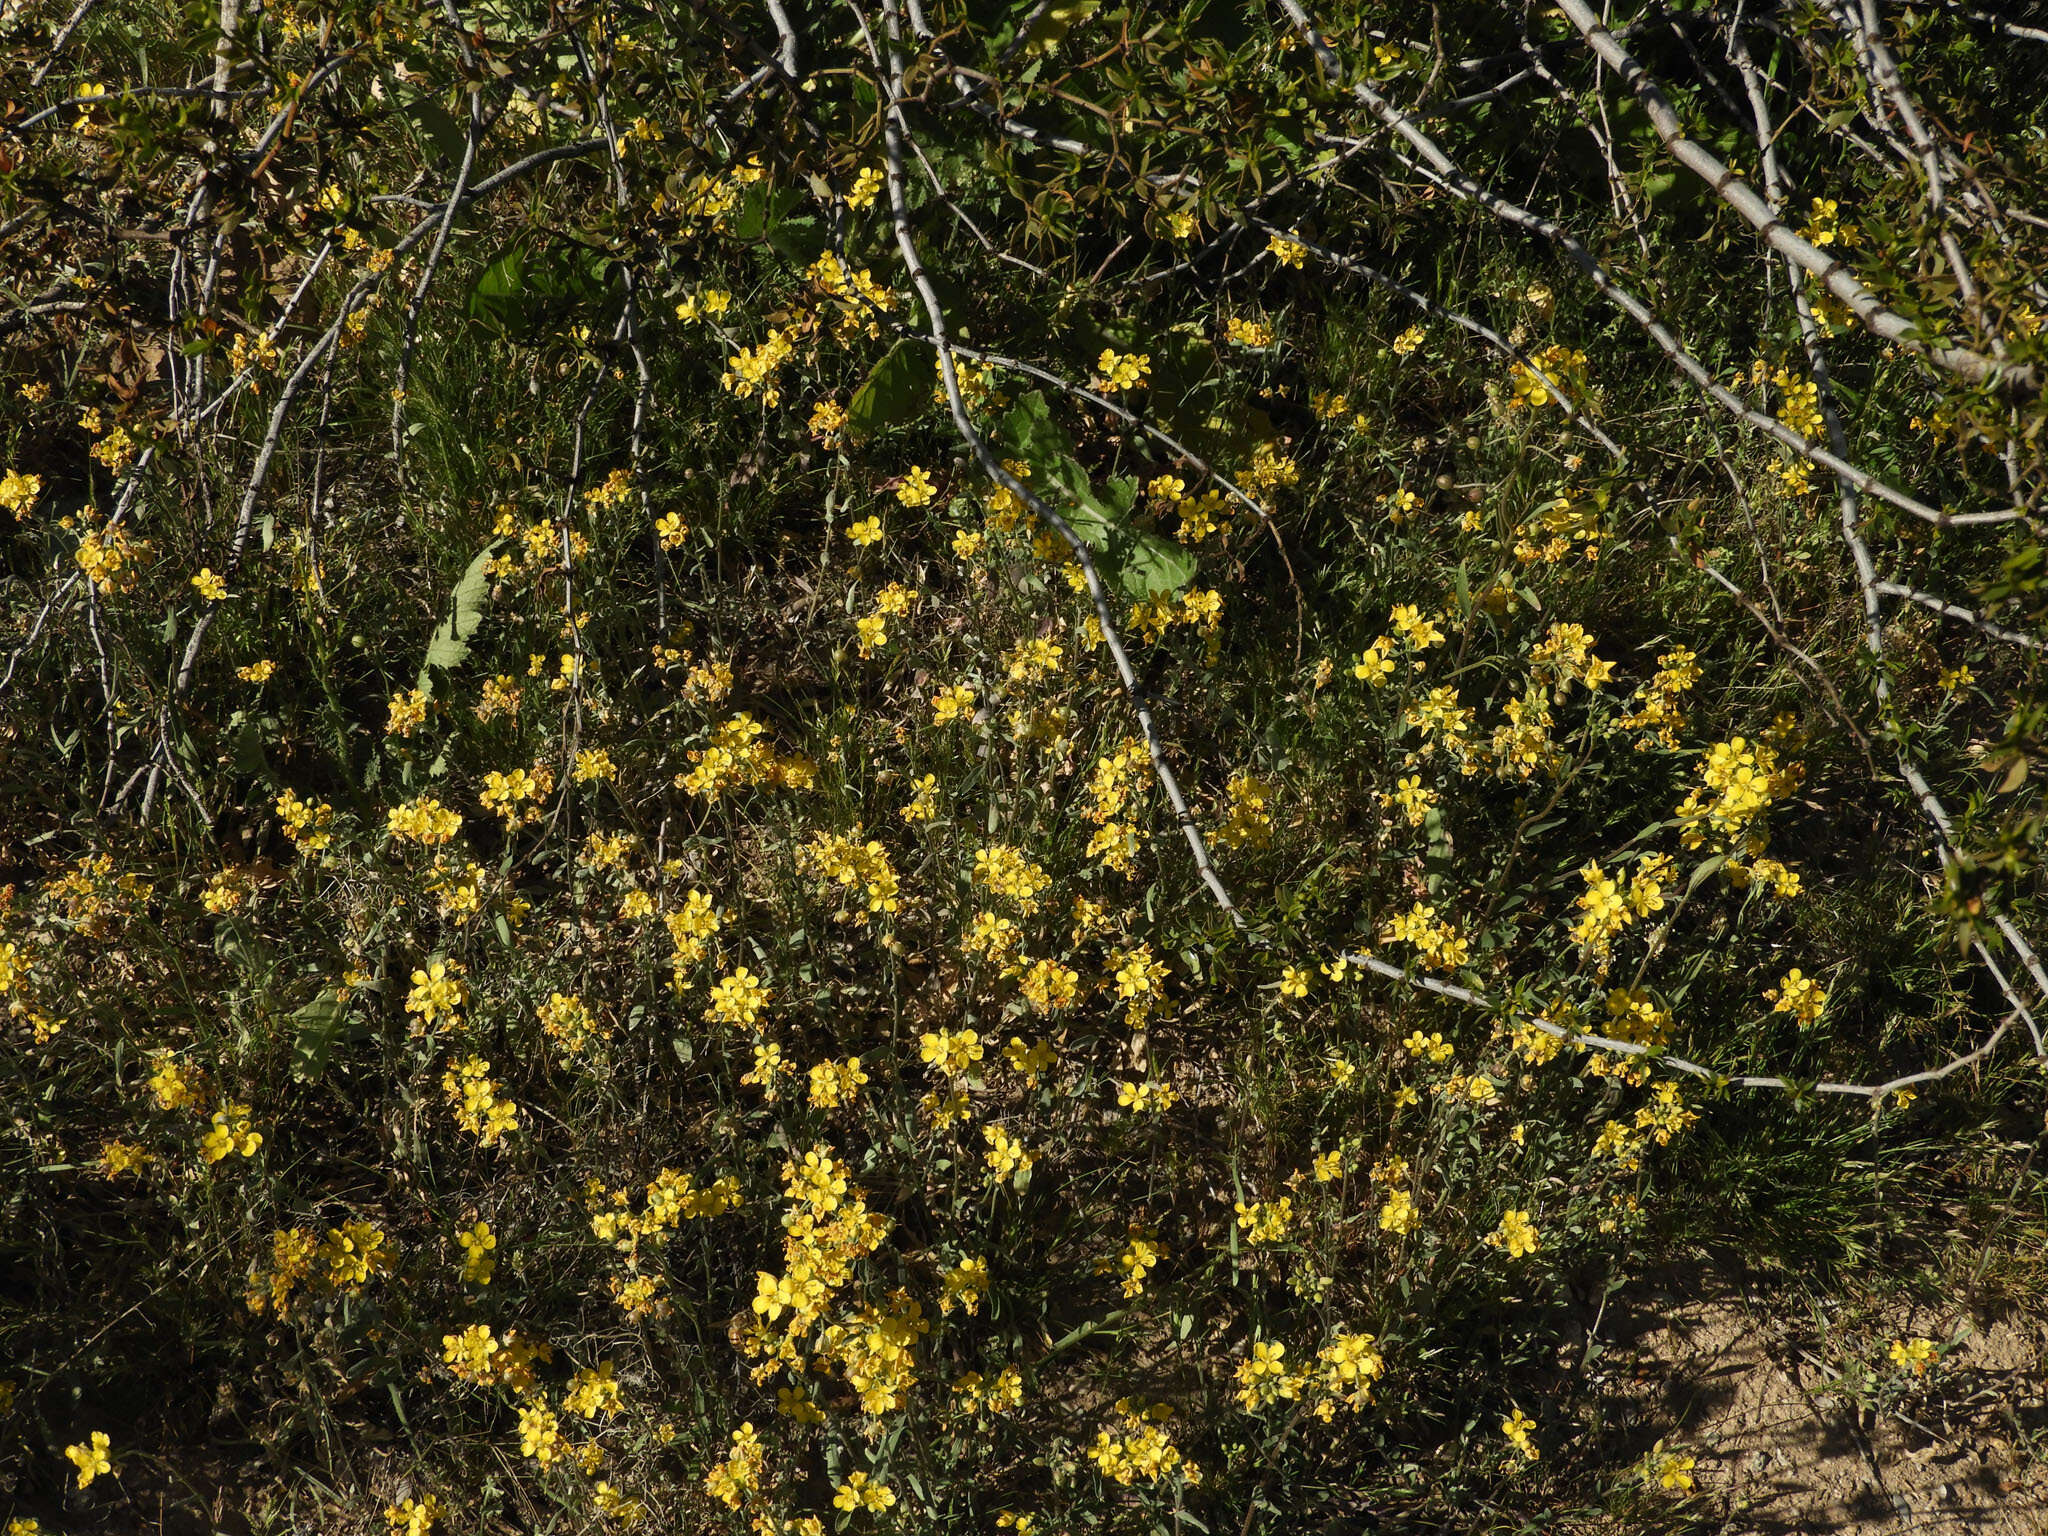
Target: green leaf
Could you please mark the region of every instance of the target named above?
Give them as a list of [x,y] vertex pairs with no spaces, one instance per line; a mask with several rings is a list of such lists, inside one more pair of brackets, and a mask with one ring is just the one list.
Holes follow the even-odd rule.
[[915,419],[930,402],[936,377],[934,355],[928,343],[906,338],[898,341],[854,393],[848,409],[849,431],[857,438]]
[[824,251],[829,242],[829,235],[816,217],[807,215],[782,219],[768,229],[765,238],[769,246],[793,262],[808,266]]
[[1072,439],[1052,418],[1051,410],[1042,391],[1034,390],[1021,397],[997,424],[997,436],[1017,456],[1025,459],[1036,467],[1049,466],[1057,459],[1071,459],[1075,449]]
[[466,146],[466,131],[462,124],[436,100],[424,97],[403,108],[403,116],[410,121],[438,155],[452,164],[459,162]]
[[431,693],[430,669],[449,670],[463,662],[469,654],[468,642],[481,624],[488,602],[490,586],[489,568],[499,541],[494,540],[474,556],[452,592],[449,612],[432,633],[420,671],[418,687]]
[[1123,552],[1118,572],[1119,583],[1126,595],[1138,600],[1182,589],[1193,580],[1198,568],[1197,558],[1191,551],[1169,539],[1154,534],[1141,532],[1134,535],[1127,550]]
[[310,1081],[320,1076],[329,1064],[335,1047],[344,1041],[367,1038],[367,1028],[350,1018],[348,1009],[334,988],[323,990],[311,1001],[292,1014],[294,1027],[292,1057],[293,1075],[303,1081]]
[[1139,481],[1129,477],[1113,477],[1096,486],[1074,456],[1074,441],[1053,418],[1042,392],[1032,390],[998,422],[995,435],[1014,455],[1024,458],[1033,468],[1032,486],[1040,494],[1066,504],[1057,509],[1080,538],[1090,547],[1105,578],[1135,601],[1183,588],[1195,575],[1198,563],[1192,554],[1174,542],[1134,527],[1129,520],[1139,492]]
[[530,345],[573,317],[596,332],[616,315],[621,298],[608,278],[609,259],[602,251],[566,238],[537,246],[534,236],[523,236],[487,264],[473,283],[465,305],[470,317],[515,341]]
[[764,239],[802,203],[802,192],[792,187],[772,189],[763,181],[750,186],[731,225],[731,232],[739,240],[750,242]]

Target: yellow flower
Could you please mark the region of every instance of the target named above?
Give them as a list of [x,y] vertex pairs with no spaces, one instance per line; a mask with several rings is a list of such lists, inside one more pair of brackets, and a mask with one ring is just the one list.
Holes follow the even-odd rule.
[[957,720],[972,720],[976,706],[976,692],[972,687],[962,684],[941,689],[931,697],[934,724],[945,725]]
[[845,1511],[866,1510],[872,1513],[881,1513],[896,1504],[896,1494],[885,1484],[871,1479],[866,1473],[856,1471],[850,1475],[847,1481],[837,1486],[833,1503],[835,1508]]
[[851,523],[847,531],[847,538],[858,547],[868,547],[880,542],[883,536],[881,521],[879,516],[871,516]]
[[237,669],[237,677],[242,681],[260,684],[267,682],[274,674],[276,669],[274,660],[264,659]]
[[422,689],[414,688],[395,695],[388,701],[386,734],[409,738],[425,720],[429,703],[428,695]]
[[25,514],[42,490],[40,476],[9,470],[4,476],[0,476],[0,505],[17,518]]
[[1827,995],[1814,979],[1803,975],[1800,969],[1795,967],[1786,973],[1777,985],[1766,989],[1763,995],[1774,1003],[1773,1012],[1790,1014],[1801,1027],[1810,1027],[1819,1020],[1826,1005]]
[[1407,1191],[1396,1190],[1389,1194],[1379,1213],[1379,1225],[1381,1229],[1399,1235],[1406,1235],[1414,1230],[1419,1220],[1417,1209],[1411,1196]]
[[621,1388],[615,1377],[615,1368],[611,1362],[601,1361],[594,1367],[581,1369],[576,1372],[562,1398],[563,1408],[582,1417],[614,1416],[622,1410]]
[[913,465],[904,475],[895,492],[897,502],[908,508],[918,508],[929,504],[936,498],[936,487],[924,467]]
[[989,1144],[983,1158],[989,1169],[991,1182],[997,1182],[1009,1178],[1021,1170],[1029,1170],[1039,1158],[1039,1152],[1028,1149],[1000,1126],[984,1126],[983,1131],[984,1140]]
[[711,993],[710,1005],[704,1016],[707,1022],[727,1023],[754,1027],[772,995],[770,989],[746,967],[742,966],[714,986]]
[[203,568],[191,578],[191,584],[202,597],[210,601],[221,601],[229,594],[224,579],[207,568]]
[[479,1220],[472,1228],[458,1232],[457,1241],[464,1254],[461,1277],[464,1283],[488,1286],[494,1273],[495,1261],[493,1254],[498,1242],[487,1223]]
[[1282,265],[1297,269],[1302,268],[1308,253],[1306,246],[1296,240],[1276,234],[1269,236],[1268,252]]
[[391,1536],[431,1536],[435,1525],[443,1517],[444,1511],[439,1499],[429,1495],[419,1501],[409,1497],[402,1502],[386,1507],[385,1516]]
[[393,840],[413,840],[428,846],[450,842],[459,832],[462,824],[461,817],[431,796],[423,796],[392,808],[387,813],[387,828]]
[[965,1072],[972,1064],[981,1060],[984,1053],[978,1033],[972,1029],[964,1029],[956,1032],[943,1030],[920,1035],[920,1059],[948,1076],[957,1076]]
[[247,1104],[230,1103],[212,1114],[210,1131],[201,1139],[201,1150],[207,1162],[216,1163],[233,1154],[249,1157],[262,1145],[263,1137],[251,1129],[250,1108]]
[[1093,388],[1105,394],[1111,394],[1140,387],[1148,381],[1151,368],[1150,354],[1119,354],[1112,348],[1105,348],[1097,360],[1097,375],[1091,382]]
[[1504,1248],[1511,1259],[1519,1258],[1535,1251],[1539,1245],[1538,1232],[1526,1211],[1510,1209],[1505,1212],[1497,1229],[1485,1239],[1489,1245]]
[[1648,1474],[1654,1476],[1664,1490],[1684,1493],[1692,1491],[1694,1484],[1692,1473],[1696,1465],[1696,1458],[1690,1455],[1665,1451],[1664,1442],[1660,1440],[1653,1447],[1646,1461]]
[[1916,1337],[1910,1340],[1894,1340],[1890,1346],[1889,1354],[1893,1365],[1910,1370],[1914,1376],[1923,1376],[1935,1359],[1936,1347],[1930,1338]]
[[109,1455],[110,1438],[105,1432],[93,1431],[88,1442],[66,1446],[64,1454],[77,1468],[77,1488],[87,1488],[98,1475],[116,1475]]
[[542,1399],[529,1404],[520,1410],[519,1423],[521,1454],[546,1467],[561,1454],[561,1448],[558,1418]]
[[1262,1201],[1249,1204],[1239,1201],[1234,1204],[1238,1227],[1248,1233],[1250,1241],[1256,1244],[1281,1242],[1285,1237],[1293,1218],[1291,1197],[1284,1196],[1276,1201]]
[[1375,687],[1381,686],[1394,672],[1395,666],[1390,654],[1391,642],[1385,637],[1379,637],[1362,654],[1353,668],[1353,676]]
[[140,1146],[113,1138],[102,1145],[101,1160],[107,1178],[112,1179],[145,1167],[150,1160],[150,1155]]
[[846,194],[845,201],[848,207],[856,211],[864,210],[873,203],[885,180],[884,173],[875,167],[860,167],[855,176],[853,184]]
[[1024,1077],[1026,1088],[1037,1088],[1042,1074],[1055,1065],[1059,1057],[1053,1046],[1044,1040],[1027,1044],[1021,1037],[1012,1037],[1004,1051],[1005,1058],[1012,1070]]
[[815,1108],[833,1108],[857,1103],[860,1088],[870,1080],[858,1056],[850,1056],[839,1062],[828,1060],[817,1063],[809,1071],[809,1102]]
[[1138,1083],[1118,1083],[1118,1106],[1138,1112],[1162,1113],[1178,1101],[1179,1096],[1169,1085],[1151,1081]]
[[1535,1425],[1535,1421],[1516,1408],[1510,1417],[1501,1422],[1502,1433],[1509,1443],[1529,1461],[1538,1460],[1540,1453],[1530,1437],[1529,1432]]
[[452,1019],[467,1000],[466,984],[461,980],[461,966],[435,959],[425,967],[411,972],[412,986],[405,1001],[405,1011],[418,1017],[422,1028],[429,1027],[444,1018]]

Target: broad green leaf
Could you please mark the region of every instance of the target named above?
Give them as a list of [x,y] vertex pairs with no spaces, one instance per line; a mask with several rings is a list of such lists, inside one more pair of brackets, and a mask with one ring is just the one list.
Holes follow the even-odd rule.
[[347,1006],[339,997],[335,989],[323,989],[312,1001],[293,1012],[292,1071],[297,1078],[309,1081],[321,1075],[329,1064],[335,1048],[340,1042],[367,1037],[367,1029],[351,1018]]
[[471,317],[514,340],[528,345],[573,319],[595,331],[616,315],[620,297],[608,277],[609,258],[600,250],[565,238],[538,246],[532,236],[523,236],[487,264],[472,285],[465,305]]
[[1019,398],[1016,404],[997,424],[997,437],[1015,453],[1037,467],[1050,466],[1055,460],[1072,458],[1075,446],[1070,436],[1053,420],[1051,410],[1042,391],[1033,390]]
[[928,343],[906,338],[898,341],[854,393],[848,409],[849,429],[856,438],[916,419],[931,402],[936,377],[934,355]]
[[431,145],[435,153],[453,165],[459,162],[466,146],[467,136],[465,127],[435,99],[423,97],[404,107],[403,114]]
[[1138,600],[1185,588],[1194,578],[1198,567],[1197,557],[1184,547],[1157,534],[1138,532],[1130,539],[1128,548],[1122,551],[1118,572],[1119,585],[1128,597]]
[[431,635],[420,671],[418,687],[431,692],[430,669],[449,670],[463,662],[469,653],[468,641],[480,626],[488,603],[490,586],[489,568],[499,542],[495,540],[475,555],[453,590],[447,614]]

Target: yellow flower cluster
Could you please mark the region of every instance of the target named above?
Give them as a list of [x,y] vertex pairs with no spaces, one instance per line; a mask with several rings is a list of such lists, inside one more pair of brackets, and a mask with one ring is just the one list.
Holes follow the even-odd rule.
[[879,840],[858,841],[858,827],[853,838],[825,832],[814,833],[809,843],[799,851],[799,864],[819,878],[844,890],[860,889],[865,905],[853,913],[854,920],[865,923],[871,914],[895,915],[900,907],[900,883],[885,846]]
[[1120,1419],[1115,1429],[1101,1429],[1087,1454],[1103,1475],[1124,1486],[1142,1481],[1151,1485],[1176,1474],[1184,1486],[1198,1486],[1202,1477],[1197,1464],[1182,1457],[1165,1426],[1174,1411],[1164,1402],[1147,1406],[1133,1399],[1119,1399],[1114,1408]]
[[412,841],[429,846],[448,843],[461,831],[462,818],[431,796],[422,796],[387,811],[387,825],[390,836],[396,841]]
[[709,895],[701,890],[693,889],[686,893],[682,907],[664,915],[663,920],[672,944],[671,964],[673,971],[673,988],[680,993],[684,987],[684,972],[706,958],[708,942],[720,929],[723,921]]
[[607,1190],[601,1181],[593,1180],[586,1190],[586,1199],[591,1207],[590,1228],[595,1237],[613,1246],[631,1262],[636,1258],[641,1240],[650,1240],[658,1247],[686,1220],[707,1220],[739,1208],[743,1201],[737,1182],[727,1175],[700,1186],[692,1175],[665,1167],[644,1187],[642,1209],[633,1211],[631,1191],[623,1187]]
[[1533,648],[1530,659],[1532,673],[1549,681],[1554,699],[1561,702],[1575,682],[1590,690],[1598,690],[1614,676],[1614,665],[1592,654],[1594,639],[1582,626],[1574,623],[1553,623],[1548,627],[1544,639]]
[[1804,780],[1803,764],[1781,758],[1779,748],[1797,740],[1797,723],[1788,716],[1780,716],[1764,738],[1752,742],[1740,736],[1711,745],[1699,769],[1701,783],[1690,791],[1674,812],[1682,825],[1681,840],[1689,850],[1709,843],[1729,851],[1725,871],[1740,888],[1754,879],[1768,880],[1781,898],[1798,894],[1799,876],[1775,859],[1762,857],[1769,841],[1764,819],[1773,804],[1790,796]]
[[1417,900],[1406,913],[1398,913],[1380,930],[1381,943],[1407,943],[1415,947],[1424,965],[1437,970],[1454,970],[1468,962],[1470,955],[1469,942],[1453,924],[1439,918],[1434,905]]
[[1235,1208],[1238,1226],[1253,1244],[1272,1244],[1284,1241],[1292,1223],[1294,1215],[1292,1197],[1282,1196],[1277,1201],[1235,1202]]
[[1588,392],[1583,378],[1588,358],[1584,352],[1559,344],[1551,344],[1532,354],[1529,366],[1517,361],[1510,367],[1510,408],[1540,408],[1553,402],[1562,387],[1584,400]]
[[1148,381],[1151,370],[1150,354],[1120,354],[1111,348],[1104,348],[1097,362],[1097,374],[1091,381],[1090,387],[1105,394],[1136,389]]
[[1520,1258],[1535,1251],[1539,1245],[1538,1232],[1527,1211],[1512,1208],[1504,1212],[1498,1227],[1484,1239],[1488,1245],[1503,1249],[1510,1259]]
[[271,1312],[282,1317],[293,1304],[294,1296],[302,1287],[326,1296],[356,1294],[372,1278],[394,1272],[396,1246],[387,1233],[373,1223],[357,1219],[329,1229],[324,1239],[305,1229],[279,1229],[272,1233],[269,1270],[252,1269],[245,1295],[246,1306],[254,1313]]
[[436,959],[411,974],[412,985],[405,1001],[405,1010],[419,1021],[414,1027],[416,1034],[443,1022],[452,1024],[467,999],[467,989],[460,965]]
[[1572,941],[1593,953],[1604,966],[1611,953],[1612,941],[1631,923],[1663,909],[1663,885],[1671,878],[1673,861],[1668,855],[1651,855],[1640,860],[1626,887],[1617,876],[1605,873],[1597,862],[1589,863],[1579,871],[1586,887],[1574,902],[1582,914],[1571,930]]
[[244,1158],[253,1157],[265,1138],[253,1130],[250,1107],[246,1104],[230,1103],[212,1113],[211,1127],[201,1140],[201,1151],[207,1163],[217,1163],[230,1156],[238,1154]]
[[1654,744],[1672,750],[1678,746],[1678,734],[1687,724],[1682,702],[1702,675],[1694,651],[1681,647],[1659,654],[1657,674],[1633,694],[1631,711],[1617,718],[1616,723],[1621,728],[1642,733],[1636,750],[1645,750]]
[[707,1022],[735,1025],[755,1029],[761,1028],[760,1017],[772,997],[772,990],[747,967],[741,966],[713,986],[704,1018]]
[[1613,1038],[1661,1050],[1669,1042],[1672,1021],[1668,1012],[1658,1005],[1647,990],[1642,988],[1618,988],[1610,991],[1605,998],[1606,1021],[1605,1032]]
[[714,799],[731,790],[764,784],[798,790],[809,788],[815,782],[816,767],[803,757],[779,755],[763,738],[766,728],[744,711],[714,728],[708,746],[688,753],[695,767],[675,778],[675,786],[705,799]]
[[1576,547],[1588,563],[1598,563],[1602,541],[1607,537],[1600,498],[1581,498],[1568,489],[1537,508],[1520,526],[1511,552],[1522,565],[1538,563],[1555,564],[1569,557]]
[[1226,789],[1223,815],[1215,826],[1211,839],[1219,846],[1232,849],[1263,848],[1270,842],[1274,821],[1269,806],[1276,790],[1269,781],[1248,773],[1233,775]]
[[1814,978],[1805,975],[1796,967],[1788,971],[1778,984],[1765,990],[1764,997],[1773,1002],[1773,1012],[1789,1014],[1804,1029],[1818,1022],[1826,1006],[1827,994]]
[[519,1115],[517,1105],[508,1098],[500,1097],[498,1083],[490,1077],[490,1062],[475,1056],[469,1056],[453,1063],[443,1074],[443,1088],[454,1110],[456,1122],[484,1147],[499,1147],[505,1135],[517,1128]]
[[557,1044],[565,1055],[572,1058],[585,1055],[610,1038],[610,1030],[600,1024],[580,997],[554,991],[536,1012],[544,1033]]
[[104,529],[87,531],[80,539],[75,556],[77,564],[101,594],[125,593],[133,589],[137,578],[137,567],[146,547],[130,539],[125,529],[111,523]]
[[478,799],[482,808],[503,818],[508,831],[520,825],[537,823],[542,813],[542,804],[555,788],[555,775],[552,766],[537,759],[531,768],[517,768],[508,773],[496,770],[485,773]]
[[40,494],[42,485],[40,476],[10,469],[4,476],[0,476],[0,506],[18,519],[25,515]]
[[771,327],[763,341],[756,347],[737,347],[729,358],[719,385],[743,400],[759,394],[765,406],[772,409],[780,403],[780,392],[775,380],[782,366],[794,355],[795,345],[791,330]]
[[1806,439],[1817,439],[1824,435],[1825,423],[1819,406],[1817,383],[1810,379],[1801,379],[1781,367],[1773,375],[1773,382],[1780,391],[1781,398],[1776,414],[1780,421]]
[[1013,845],[998,843],[979,849],[975,852],[972,878],[975,885],[1010,900],[1019,912],[1028,915],[1038,911],[1040,898],[1052,881],[1046,871]]

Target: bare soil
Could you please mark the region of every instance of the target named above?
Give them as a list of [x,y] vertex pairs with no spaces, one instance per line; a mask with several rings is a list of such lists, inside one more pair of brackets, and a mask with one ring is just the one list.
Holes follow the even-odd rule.
[[1889,1337],[1951,1337],[1955,1317],[1904,1313],[1873,1329],[1838,1330],[1822,1315],[1808,1326],[1735,1295],[1668,1305],[1642,1304],[1603,1326],[1606,1381],[1636,1411],[1625,1415],[1697,1457],[1697,1490],[1724,1518],[1723,1531],[1764,1536],[2048,1536],[2048,1462],[2040,1453],[2048,1434],[2048,1321],[2018,1316],[1974,1320],[1967,1337],[1903,1400],[1881,1408],[1840,1389],[1843,1362],[1852,1356],[1883,1367]]

